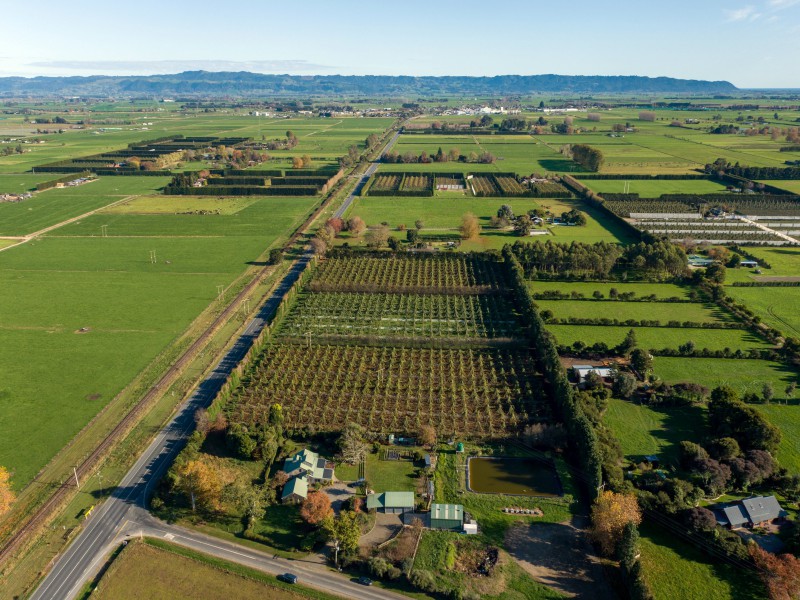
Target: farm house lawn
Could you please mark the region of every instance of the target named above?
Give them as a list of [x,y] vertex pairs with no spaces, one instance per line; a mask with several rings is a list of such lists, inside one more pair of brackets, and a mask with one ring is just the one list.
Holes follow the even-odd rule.
[[[779,463],[793,473],[800,473],[800,406],[795,402],[789,405],[773,403],[769,405],[757,405],[758,410],[765,414],[769,421],[780,427],[782,434],[782,440],[776,455]],[[784,395],[782,389],[778,395]]]
[[[17,203],[0,203],[0,235],[21,235],[28,234],[82,214],[105,206],[120,200],[129,195],[152,193],[163,186],[170,180],[166,177],[106,177],[74,188],[51,189],[37,193],[30,199]],[[54,179],[61,174],[52,174]],[[96,235],[101,232],[97,228]]]
[[728,322],[733,320],[732,316],[712,304],[688,303],[640,302],[567,300],[535,300],[541,310],[550,310],[556,318],[614,318],[620,320],[657,320],[664,324],[672,320],[678,321],[709,322]]
[[604,416],[605,424],[610,427],[619,441],[626,459],[634,463],[640,462],[645,455],[658,454],[663,465],[679,465],[679,442],[686,440],[701,443],[705,436],[706,422],[706,410],[700,407],[675,407],[655,409],[628,401],[611,398]]
[[[800,276],[800,248],[787,247],[775,248],[765,248],[753,247],[747,249],[748,253],[752,254],[758,259],[766,260],[771,265],[770,269],[762,269],[762,276]],[[750,279],[758,280],[760,276],[755,276]]]
[[644,576],[656,598],[688,598],[700,600],[755,600],[767,597],[766,592],[756,574],[739,570],[728,564],[714,562],[703,552],[656,527],[645,523],[641,527],[641,558]]
[[[642,198],[657,198],[664,194],[699,194],[722,193],[726,191],[726,186],[714,181],[706,180],[629,180],[629,193],[637,194]],[[580,182],[601,195],[605,193],[623,194],[626,182],[623,178],[619,180],[586,180]]]
[[417,470],[412,460],[381,460],[380,453],[368,453],[366,461],[365,477],[371,488],[378,493],[389,491],[415,491],[418,479]]
[[633,283],[613,282],[609,283],[603,282],[572,282],[537,280],[527,280],[526,284],[533,293],[542,293],[548,291],[556,291],[569,294],[574,291],[582,294],[589,299],[595,291],[600,291],[605,298],[609,297],[611,288],[615,288],[620,293],[634,292],[638,298],[654,294],[660,299],[675,297],[687,299],[691,288],[668,283]]
[[142,542],[134,540],[116,557],[90,597],[102,600],[132,600],[143,598],[154,600],[193,600],[201,597],[208,600],[227,600],[234,598],[245,600],[269,598],[279,600],[300,600],[304,598],[332,599],[336,597],[318,591],[278,582],[273,575],[204,555],[159,541]]
[[751,348],[769,348],[769,344],[752,333],[746,330],[649,327],[570,325],[547,325],[547,329],[554,334],[558,343],[562,345],[572,345],[578,340],[588,345],[603,342],[612,347],[620,344],[631,329],[634,329],[639,347],[650,350],[660,350],[665,348],[676,349],[681,345],[689,341],[694,342],[698,351],[706,348],[713,351],[729,348],[734,351],[738,349],[747,350]]
[[[104,406],[183,331],[216,297],[217,284],[230,285],[273,242],[289,233],[318,199],[294,199],[294,210],[271,210],[271,201],[260,201],[260,219],[238,226],[223,215],[208,217],[201,226],[208,232],[216,222],[216,237],[145,237],[153,233],[141,220],[149,217],[119,214],[128,229],[143,237],[111,237],[106,238],[44,237],[0,253],[0,360],[0,429],[7,433],[0,440],[0,463],[14,472],[14,486],[20,489]],[[156,249],[158,264],[150,264],[149,252]],[[198,228],[203,217],[186,215]],[[179,222],[165,223],[165,230],[177,229]],[[157,216],[153,219],[180,219],[180,216]],[[91,328],[86,334],[74,333],[84,327]],[[260,229],[258,236],[251,235],[254,227]]]

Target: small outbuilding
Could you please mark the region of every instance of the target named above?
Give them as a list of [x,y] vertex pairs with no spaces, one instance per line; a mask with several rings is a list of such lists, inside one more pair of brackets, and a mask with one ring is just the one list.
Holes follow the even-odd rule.
[[574,365],[573,370],[579,383],[583,382],[590,373],[594,373],[603,379],[608,379],[612,377],[614,370],[609,367],[600,367],[589,365]]
[[428,526],[432,529],[459,531],[463,530],[464,520],[464,512],[463,505],[455,504],[448,504],[432,503],[429,515],[429,522]]
[[367,497],[367,509],[370,510],[374,509],[387,514],[401,514],[414,511],[415,504],[414,493],[409,491],[391,491],[378,494],[372,494]]

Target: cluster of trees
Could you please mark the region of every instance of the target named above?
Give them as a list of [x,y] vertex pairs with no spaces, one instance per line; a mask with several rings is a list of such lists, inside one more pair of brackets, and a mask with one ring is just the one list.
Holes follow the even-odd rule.
[[606,279],[622,256],[622,249],[616,244],[601,242],[590,244],[580,242],[560,243],[549,240],[542,242],[528,243],[516,242],[509,248],[523,268],[526,277],[534,279],[541,275],[545,276],[556,275],[567,277],[585,277]]
[[495,162],[496,158],[492,153],[485,151],[479,154],[473,151],[466,155],[460,153],[460,148],[452,148],[446,152],[440,147],[436,153],[432,156],[423,150],[419,155],[409,151],[402,154],[392,151],[385,153],[381,156],[381,161],[386,163],[395,164],[427,164],[435,162],[441,163],[448,162],[491,164]]
[[588,145],[582,144],[577,144],[569,147],[568,153],[574,161],[589,171],[598,172],[601,168],[604,162],[604,158],[601,151]]
[[292,130],[287,130],[284,139],[280,139],[270,140],[265,143],[268,150],[292,150],[298,143],[298,139]]
[[[594,428],[584,409],[592,403],[578,403],[561,362],[555,343],[540,315],[531,293],[524,279],[525,272],[513,247],[506,245],[501,252],[508,272],[509,286],[515,297],[515,304],[523,322],[526,323],[531,346],[535,349],[537,361],[554,400],[557,415],[563,423],[570,441],[569,454],[571,458],[579,467],[583,474],[582,480],[588,490],[593,493],[600,487],[602,480],[603,451]],[[524,249],[526,245],[518,244]]]
[[263,461],[268,467],[272,464],[284,442],[282,407],[278,404],[273,404],[270,408],[269,417],[266,423],[252,429],[239,423],[230,424],[227,428],[225,437],[226,445],[232,454],[242,459],[257,459]]
[[5,145],[0,151],[0,155],[4,156],[8,156],[14,154],[21,154],[25,152],[21,144],[17,144],[16,146]]
[[347,150],[347,154],[340,157],[338,161],[340,168],[344,168],[349,167],[357,163],[361,158],[361,153],[358,148],[354,145],[350,145]]
[[292,160],[292,168],[297,169],[310,167],[312,163],[312,159],[309,155],[305,154],[305,155],[293,157]]
[[762,167],[740,166],[739,163],[732,164],[722,157],[713,162],[705,165],[704,171],[709,174],[726,174],[741,177],[752,180],[763,179],[785,180],[800,179],[800,166],[782,167]]
[[587,222],[586,216],[583,212],[573,208],[570,211],[561,213],[561,221],[570,225],[581,226],[585,226]]
[[[329,218],[324,225],[318,229],[311,241],[312,251],[318,255],[324,254],[330,246],[335,238],[343,231],[347,231],[352,235],[356,237],[360,237],[366,229],[366,224],[359,216],[355,215],[345,221],[338,217]],[[386,228],[386,234],[388,238],[388,228]]]

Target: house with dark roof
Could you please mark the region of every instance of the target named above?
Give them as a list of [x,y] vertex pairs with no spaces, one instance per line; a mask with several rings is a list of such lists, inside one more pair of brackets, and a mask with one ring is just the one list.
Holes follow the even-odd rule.
[[784,517],[788,514],[783,510],[774,496],[755,496],[734,503],[716,506],[713,511],[718,524],[733,529],[745,527],[751,528],[765,525]]
[[327,468],[327,460],[316,453],[308,449],[303,449],[285,460],[283,470],[290,478],[294,477],[305,476],[309,479],[309,483],[313,483],[317,481],[329,481],[333,479],[334,471],[332,468]]

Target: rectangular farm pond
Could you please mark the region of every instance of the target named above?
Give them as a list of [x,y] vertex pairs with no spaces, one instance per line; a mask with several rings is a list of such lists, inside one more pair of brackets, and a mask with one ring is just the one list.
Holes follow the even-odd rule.
[[469,488],[472,492],[543,497],[557,497],[563,495],[560,481],[554,467],[533,459],[523,458],[508,458],[474,457],[469,459],[468,466]]

